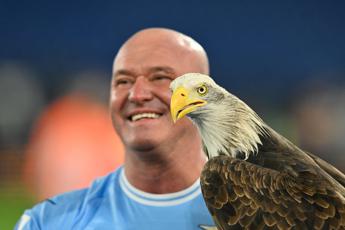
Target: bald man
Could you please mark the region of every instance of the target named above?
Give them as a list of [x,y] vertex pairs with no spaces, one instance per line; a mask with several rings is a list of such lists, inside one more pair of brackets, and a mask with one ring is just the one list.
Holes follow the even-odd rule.
[[110,109],[113,125],[124,144],[125,150],[125,160],[124,165],[112,173],[95,181],[89,188],[60,195],[50,199],[26,211],[15,227],[19,229],[37,229],[41,228],[50,229],[82,229],[154,229],[180,230],[207,229],[214,226],[202,197],[199,182],[199,177],[206,160],[202,151],[201,140],[195,127],[187,118],[174,125],[170,116],[169,106],[171,94],[169,88],[170,82],[180,75],[190,72],[209,73],[208,59],[206,53],[200,44],[188,36],[172,30],[160,28],[150,28],[138,32],[128,39],[119,50],[114,60],[111,87]]

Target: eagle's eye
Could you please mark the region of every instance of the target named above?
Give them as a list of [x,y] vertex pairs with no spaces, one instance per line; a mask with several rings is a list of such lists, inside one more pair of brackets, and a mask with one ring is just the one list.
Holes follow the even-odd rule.
[[198,94],[202,96],[206,94],[208,91],[207,87],[204,85],[202,85],[198,87],[197,90]]

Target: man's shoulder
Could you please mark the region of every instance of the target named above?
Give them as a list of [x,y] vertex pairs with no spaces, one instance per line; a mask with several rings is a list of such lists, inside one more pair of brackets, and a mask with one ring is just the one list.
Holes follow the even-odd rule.
[[102,200],[107,194],[115,182],[116,184],[120,168],[118,170],[103,177],[97,179],[87,188],[64,193],[50,198],[43,201],[26,211],[17,225],[18,229],[22,221],[30,222],[38,226],[67,226],[72,227],[74,223],[86,210],[95,209],[99,206]]
[[59,208],[61,208],[65,210],[77,208],[82,205],[89,201],[91,201],[103,197],[107,191],[109,187],[113,185],[116,181],[118,174],[119,169],[107,175],[96,179],[92,183],[89,187],[82,189],[64,193],[48,199],[37,205],[38,206],[42,205],[43,206],[49,206]]

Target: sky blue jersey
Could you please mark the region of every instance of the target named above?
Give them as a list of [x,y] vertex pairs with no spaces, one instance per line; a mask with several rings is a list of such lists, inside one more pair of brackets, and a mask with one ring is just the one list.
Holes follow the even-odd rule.
[[104,230],[108,229],[133,230],[191,230],[212,229],[214,224],[203,200],[198,179],[193,185],[186,189],[179,192],[166,194],[153,194],[144,192],[133,187],[126,178],[124,173],[123,166],[114,172],[104,177],[95,180],[89,188],[75,191],[56,196],[41,203],[36,205],[31,210],[26,210],[14,228],[19,230],[38,229],[57,229],[61,230],[76,229],[100,229]]

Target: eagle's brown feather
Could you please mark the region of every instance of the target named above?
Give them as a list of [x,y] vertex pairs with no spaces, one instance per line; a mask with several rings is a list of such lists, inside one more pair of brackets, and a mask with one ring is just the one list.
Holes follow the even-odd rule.
[[[251,157],[247,161],[226,156],[218,156],[209,160],[203,170],[201,177],[201,187],[207,205],[212,215],[222,230],[233,229],[345,229],[345,198],[344,188],[341,184],[345,178],[343,174],[325,162],[315,156],[310,157],[276,133],[270,133],[270,139],[263,137],[263,145],[259,147],[259,151],[256,157]],[[332,179],[332,174],[340,178],[339,183]],[[321,168],[326,166],[326,172]]]

